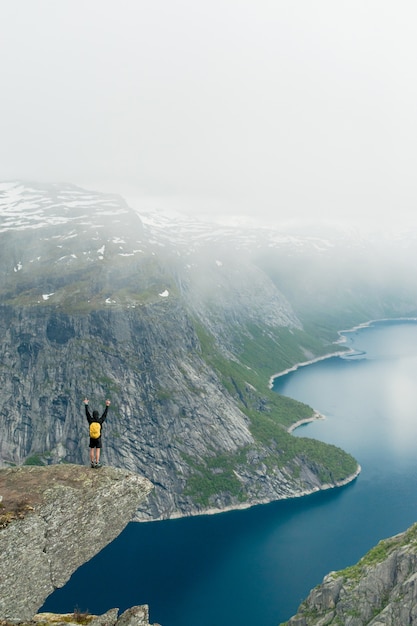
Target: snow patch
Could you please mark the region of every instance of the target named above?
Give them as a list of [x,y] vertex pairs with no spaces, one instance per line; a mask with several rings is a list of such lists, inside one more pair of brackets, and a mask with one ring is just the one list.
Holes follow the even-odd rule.
[[168,290],[164,290],[161,294],[160,292],[159,295],[160,297],[164,297],[165,298],[169,296],[169,292]]

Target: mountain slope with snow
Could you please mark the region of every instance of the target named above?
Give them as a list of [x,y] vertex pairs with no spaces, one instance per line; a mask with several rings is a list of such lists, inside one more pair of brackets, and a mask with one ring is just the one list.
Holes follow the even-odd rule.
[[288,233],[269,228],[230,227],[150,212],[139,213],[120,197],[84,190],[74,186],[12,182],[0,184],[0,406],[0,454],[1,464],[75,462],[88,462],[88,442],[82,400],[87,394],[93,407],[100,407],[107,396],[112,400],[111,411],[104,432],[103,462],[143,473],[155,486],[149,501],[138,514],[141,519],[155,519],[264,502],[339,484],[355,474],[358,466],[351,456],[333,447],[292,437],[286,430],[292,423],[312,415],[312,408],[280,397],[267,387],[272,373],[334,350],[337,331],[349,321],[358,323],[396,311],[404,315],[416,310],[415,292],[407,287],[414,278],[396,280],[402,261],[391,267],[392,279],[376,284],[375,247],[361,239]]

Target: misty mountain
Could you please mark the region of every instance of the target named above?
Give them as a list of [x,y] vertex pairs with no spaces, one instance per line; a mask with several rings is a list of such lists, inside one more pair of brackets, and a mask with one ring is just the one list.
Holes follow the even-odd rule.
[[[325,321],[333,331],[370,318],[415,315],[416,303],[414,295],[417,284],[417,276],[411,271],[417,252],[417,231],[398,229],[385,230],[376,222],[373,230],[367,225],[362,227],[330,222],[296,222],[282,225],[258,223],[235,219],[233,225],[221,225],[182,216],[161,216],[154,212],[141,214],[143,222],[154,238],[166,246],[174,246],[179,256],[190,259],[189,263],[182,265],[182,275],[186,275],[194,290],[203,289],[206,282],[203,276],[211,276],[210,284],[218,285],[230,268],[235,267],[234,279],[248,271],[246,285],[250,285],[252,297],[257,272],[272,282],[269,294],[279,293],[280,300],[289,303],[293,314],[292,322],[298,326],[314,324],[316,333]],[[251,306],[256,306],[257,298],[251,297]]]
[[104,431],[103,462],[139,472],[156,485],[149,500],[138,513],[140,519],[155,519],[251,504],[298,495],[342,483],[355,475],[359,467],[350,455],[333,446],[291,436],[286,430],[297,421],[311,417],[314,409],[271,392],[267,382],[276,371],[336,350],[337,329],[377,317],[416,314],[414,279],[405,269],[416,248],[411,238],[383,243],[345,231],[322,237],[261,227],[228,227],[148,212],[139,214],[120,197],[81,189],[70,184],[54,185],[14,182],[0,184],[0,324],[3,338],[0,347],[0,464],[88,463],[88,438],[82,400],[87,394],[92,408],[101,409],[107,396],[113,402]]

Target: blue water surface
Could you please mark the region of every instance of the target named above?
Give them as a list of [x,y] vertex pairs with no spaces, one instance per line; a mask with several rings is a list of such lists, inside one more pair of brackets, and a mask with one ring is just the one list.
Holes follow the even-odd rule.
[[50,596],[41,610],[69,612],[77,608],[99,614],[113,607],[123,610],[137,604],[149,604],[151,621],[168,626],[276,626],[293,615],[312,587],[320,583],[325,574],[352,564],[381,539],[403,531],[417,519],[417,323],[402,321],[380,323],[345,333],[345,345],[355,351],[350,354],[317,362],[275,379],[275,391],[307,403],[326,418],[296,429],[294,435],[312,437],[340,446],[355,456],[362,468],[360,476],[350,485],[304,497],[221,514],[150,523],[131,523],[119,537],[75,573],[67,584]]

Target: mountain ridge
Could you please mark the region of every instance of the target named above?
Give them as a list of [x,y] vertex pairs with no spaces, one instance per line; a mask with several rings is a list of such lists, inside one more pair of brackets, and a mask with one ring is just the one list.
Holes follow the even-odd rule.
[[[253,244],[253,231],[238,250],[228,240],[231,231],[195,237],[193,246],[175,242],[174,224],[149,227],[123,199],[66,185],[0,184],[0,326],[4,337],[0,358],[2,432],[0,455],[2,464],[88,462],[88,445],[81,402],[86,394],[96,406],[110,395],[112,404],[104,439],[103,459],[110,464],[142,473],[156,485],[146,509],[138,510],[138,519],[157,519],[253,504],[307,493],[355,475],[358,465],[353,458],[339,449],[287,434],[289,426],[314,414],[313,409],[272,392],[267,385],[272,373],[336,351],[337,330],[350,322],[360,323],[388,312],[380,293],[368,295],[366,305],[351,295],[349,278],[339,289],[338,304],[344,313],[329,316],[328,307],[334,300],[323,273],[317,297],[321,302],[317,310],[304,302],[314,285],[304,273],[338,258],[334,246],[268,246]],[[416,301],[397,299],[396,309],[405,314],[416,309]],[[325,325],[316,323],[325,310],[328,319]],[[160,235],[169,229],[169,237]]]

